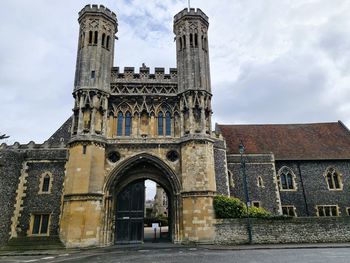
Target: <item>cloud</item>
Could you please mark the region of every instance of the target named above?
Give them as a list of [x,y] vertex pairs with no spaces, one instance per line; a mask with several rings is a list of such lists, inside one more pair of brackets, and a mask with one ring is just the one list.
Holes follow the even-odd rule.
[[[213,121],[229,123],[274,123],[334,121],[340,119],[350,126],[350,92],[349,82],[350,50],[350,28],[348,16],[350,12],[350,2],[341,0],[314,0],[276,1],[236,0],[207,1],[192,0],[192,6],[200,7],[210,18],[209,36],[214,115]],[[86,0],[68,1],[52,1],[38,0],[28,1],[12,0],[3,2],[0,12],[0,80],[2,118],[0,132],[11,135],[9,142],[19,141],[25,143],[31,140],[43,142],[70,116],[73,103],[72,95],[78,34],[77,12],[91,1]],[[119,24],[118,40],[116,44],[115,66],[133,66],[137,69],[143,63],[150,67],[176,67],[175,45],[173,41],[172,23],[173,15],[187,6],[187,1],[173,0],[102,0],[101,3],[117,13]]]

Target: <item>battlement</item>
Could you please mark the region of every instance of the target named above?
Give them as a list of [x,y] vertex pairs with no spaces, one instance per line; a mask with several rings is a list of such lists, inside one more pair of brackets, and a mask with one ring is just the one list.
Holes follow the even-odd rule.
[[124,67],[124,72],[121,72],[119,67],[114,67],[112,70],[111,74],[112,78],[112,82],[114,82],[119,79],[126,79],[130,80],[131,79],[150,80],[154,79],[159,81],[164,80],[171,80],[176,81],[177,79],[177,69],[175,68],[171,68],[169,69],[169,73],[165,73],[165,68],[156,67],[154,70],[154,74],[150,72],[150,68],[148,67],[140,67],[138,73],[136,72],[134,67]]
[[27,144],[21,144],[18,142],[16,142],[12,145],[7,145],[6,143],[2,143],[0,146],[0,150],[10,149],[13,150],[24,150],[47,149],[52,149],[54,148],[59,149],[66,148],[66,142],[62,141],[59,143],[55,144],[51,144],[47,141],[41,144],[37,144],[33,141],[31,141]]
[[92,4],[94,5],[86,5],[79,13],[79,19],[83,18],[81,17],[87,14],[95,14],[97,13],[102,14],[106,16],[112,20],[116,23],[117,22],[117,18],[116,14],[106,7],[102,5],[98,5]]
[[201,9],[197,8],[198,9],[193,8],[187,9],[189,8],[186,8],[184,9],[174,16],[174,23],[176,23],[181,19],[187,16],[198,16],[202,18],[206,23],[209,23],[209,19],[208,17]]

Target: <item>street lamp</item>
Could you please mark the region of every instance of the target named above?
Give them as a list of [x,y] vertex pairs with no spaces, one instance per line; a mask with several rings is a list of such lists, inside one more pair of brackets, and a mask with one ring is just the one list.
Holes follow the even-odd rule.
[[245,149],[245,147],[242,140],[240,140],[239,148],[240,158],[241,172],[243,177],[243,181],[245,196],[246,201],[247,217],[247,226],[249,242],[251,245],[252,241],[252,231],[251,227],[249,211],[250,203],[248,188],[248,185],[246,173],[246,168],[245,159],[243,156]]

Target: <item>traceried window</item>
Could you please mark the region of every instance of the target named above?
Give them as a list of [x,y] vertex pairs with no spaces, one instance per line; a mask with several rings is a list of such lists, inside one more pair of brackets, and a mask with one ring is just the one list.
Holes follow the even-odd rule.
[[342,182],[340,174],[333,168],[331,167],[332,168],[328,168],[325,173],[325,177],[329,190],[342,190]]
[[167,111],[166,114],[166,132],[165,130],[166,134],[164,135],[169,136],[171,135],[171,117],[170,112]]
[[296,210],[294,206],[282,206],[282,214],[287,216],[296,217]]
[[321,205],[316,207],[317,209],[317,215],[320,217],[332,217],[339,216],[339,210],[337,205]]
[[164,113],[160,112],[158,114],[158,135],[162,136],[163,134],[163,114]]
[[121,112],[119,112],[117,118],[117,136],[122,136],[123,134],[123,113]]
[[32,215],[32,221],[31,226],[32,224],[32,229],[31,234],[34,235],[48,235],[49,225],[50,215],[48,214],[36,214]]
[[291,169],[285,166],[281,168],[278,174],[279,181],[279,185],[281,190],[296,190],[295,175]]
[[131,132],[132,123],[131,114],[129,111],[127,113],[126,111],[125,118],[125,136],[130,136]]

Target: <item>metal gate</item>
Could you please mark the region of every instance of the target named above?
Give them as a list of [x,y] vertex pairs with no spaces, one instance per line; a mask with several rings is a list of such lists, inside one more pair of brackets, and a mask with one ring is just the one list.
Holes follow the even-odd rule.
[[145,187],[144,180],[132,183],[128,185],[117,195],[116,220],[116,243],[139,243],[143,242],[144,228],[144,214],[145,192]]

